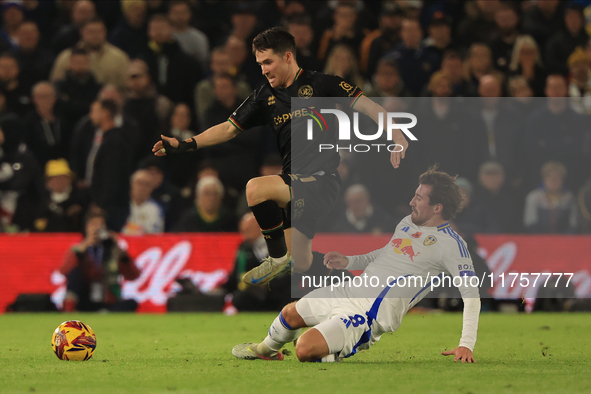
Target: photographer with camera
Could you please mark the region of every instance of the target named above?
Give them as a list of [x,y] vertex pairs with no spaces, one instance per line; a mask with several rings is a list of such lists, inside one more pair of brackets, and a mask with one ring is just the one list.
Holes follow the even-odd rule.
[[96,311],[104,309],[110,311],[135,311],[138,303],[134,300],[123,300],[121,296],[121,286],[119,280],[120,274],[127,280],[133,280],[139,278],[140,272],[128,254],[117,245],[118,235],[107,230],[105,217],[102,211],[97,209],[91,209],[85,221],[84,239],[69,250],[60,271],[67,279],[67,289],[63,307],[63,311]]

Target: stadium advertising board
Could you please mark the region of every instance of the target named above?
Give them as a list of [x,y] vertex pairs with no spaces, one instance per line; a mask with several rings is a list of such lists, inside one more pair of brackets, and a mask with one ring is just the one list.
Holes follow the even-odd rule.
[[[123,296],[137,300],[140,305],[139,312],[165,312],[167,298],[180,288],[174,281],[176,277],[188,277],[203,291],[209,291],[223,283],[233,264],[235,252],[241,240],[238,234],[173,234],[160,236],[122,237],[121,242],[142,272],[137,280],[123,282]],[[533,282],[536,273],[571,273],[576,296],[582,298],[591,298],[591,271],[588,259],[591,254],[591,239],[587,236],[531,236],[481,235],[477,237],[480,246],[479,253],[486,258],[495,284],[500,283],[501,277],[507,283],[517,277],[515,286],[494,286],[491,295],[496,298],[518,298],[523,294],[522,277]],[[0,291],[0,311],[4,310],[20,293],[51,293],[53,302],[60,306],[65,292],[65,279],[58,271],[68,248],[80,240],[80,235],[71,234],[51,235],[0,236],[0,265],[3,281]],[[319,235],[314,242],[314,249],[323,252],[337,250],[347,255],[364,253],[381,247],[390,240],[389,236],[329,235]],[[546,278],[541,275],[540,284]]]

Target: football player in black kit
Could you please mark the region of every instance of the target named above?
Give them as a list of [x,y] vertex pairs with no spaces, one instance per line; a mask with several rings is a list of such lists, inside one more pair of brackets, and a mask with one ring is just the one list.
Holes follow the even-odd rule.
[[[363,95],[361,89],[348,83],[339,77],[301,69],[297,63],[294,37],[283,28],[275,27],[262,32],[253,40],[252,49],[268,83],[254,91],[226,121],[184,141],[179,139],[162,136],[152,149],[156,156],[163,156],[169,153],[178,153],[214,145],[227,141],[249,128],[267,124],[273,128],[283,161],[282,175],[263,176],[251,179],[246,186],[247,201],[264,235],[270,255],[259,266],[243,275],[243,281],[248,284],[257,285],[267,283],[273,278],[293,265],[294,272],[307,272],[312,266],[327,270],[323,265],[323,255],[312,251],[312,240],[316,231],[316,223],[319,217],[331,210],[339,194],[340,179],[337,172],[340,159],[338,151],[318,153],[318,143],[314,146],[298,137],[298,142],[292,140],[291,97],[342,97],[351,99],[350,105],[354,110],[366,114],[378,124],[380,115],[384,117],[382,124],[386,125],[386,110]],[[408,146],[408,142],[399,129],[393,129],[392,142],[401,146],[391,153],[390,160],[394,168],[398,168]],[[337,133],[322,134],[322,138],[331,138],[323,142],[337,143]],[[297,169],[292,161],[292,153],[297,154]],[[291,216],[293,202],[294,217]]]

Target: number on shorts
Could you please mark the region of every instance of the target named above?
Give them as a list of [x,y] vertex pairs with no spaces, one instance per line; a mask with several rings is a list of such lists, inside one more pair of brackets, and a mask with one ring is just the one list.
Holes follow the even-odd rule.
[[349,316],[349,318],[353,327],[357,327],[365,323],[365,319],[363,316],[356,314],[358,315],[353,316]]

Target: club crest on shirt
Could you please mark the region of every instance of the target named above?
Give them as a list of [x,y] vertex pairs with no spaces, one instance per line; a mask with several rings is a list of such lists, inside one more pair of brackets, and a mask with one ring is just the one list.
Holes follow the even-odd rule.
[[437,241],[436,237],[432,236],[429,236],[425,239],[424,244],[425,246],[429,246],[435,244]]
[[410,236],[412,236],[412,237],[417,239],[421,237],[422,233],[420,232],[416,232]]
[[274,95],[271,95],[268,99],[268,105],[270,106],[275,104],[275,99]]
[[309,85],[303,85],[305,86],[301,86],[298,91],[298,96],[301,98],[308,98],[312,97],[313,93],[313,88]]

